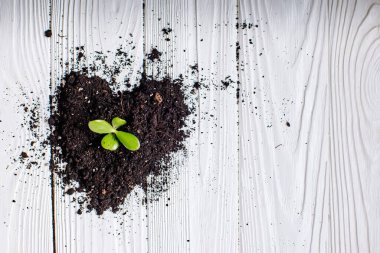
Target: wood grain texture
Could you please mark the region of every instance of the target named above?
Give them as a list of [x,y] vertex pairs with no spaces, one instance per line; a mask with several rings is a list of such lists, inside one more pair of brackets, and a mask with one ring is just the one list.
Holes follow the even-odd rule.
[[374,98],[379,86],[373,81],[379,74],[378,63],[379,59],[378,46],[380,17],[378,4],[367,1],[319,1],[301,2],[293,1],[281,4],[277,1],[244,1],[240,2],[240,22],[253,23],[257,28],[239,30],[239,40],[242,46],[240,76],[242,91],[242,100],[240,114],[241,157],[240,164],[240,234],[241,252],[378,252],[380,248],[377,239],[380,226],[378,211],[379,189],[377,182],[379,178],[379,103]]
[[[238,83],[236,53],[237,32],[235,26],[237,15],[236,1],[196,1],[197,25],[197,46],[199,77],[202,85],[199,91],[199,164],[198,176],[192,183],[192,212],[190,225],[194,227],[191,231],[191,252],[238,252],[238,247],[239,205],[238,188],[239,190],[238,179],[238,104],[237,93]],[[228,87],[224,86],[221,81],[229,77],[233,82]]]
[[[44,31],[49,27],[49,1],[0,1],[0,8],[0,117],[0,238],[1,252],[9,253],[20,252],[53,252],[52,233],[53,229],[52,222],[51,194],[49,165],[49,155],[41,156],[42,142],[46,140],[48,127],[46,120],[48,113],[46,109],[49,103],[49,94],[48,90],[50,77],[49,73],[50,67],[49,40],[44,37]],[[21,152],[27,152],[28,158],[24,159],[20,158]],[[35,125],[32,130],[30,124]]]
[[[176,154],[173,166],[178,172],[178,179],[160,201],[149,205],[149,252],[236,252],[238,244],[238,141],[237,129],[238,108],[236,96],[236,85],[232,84],[228,90],[222,90],[222,81],[228,76],[237,81],[235,46],[237,35],[235,28],[236,8],[233,2],[225,1],[221,2],[179,1],[146,1],[145,15],[146,53],[155,48],[162,52],[161,61],[153,64],[147,63],[147,73],[160,77],[167,74],[173,78],[184,75],[185,86],[201,80],[202,84],[196,95],[194,118],[195,128],[187,143],[187,154]],[[170,27],[173,31],[166,35],[161,30]],[[198,71],[191,70],[190,65],[198,64]]]
[[[117,80],[121,84],[124,76],[128,76],[132,83],[136,82],[143,65],[143,1],[122,1],[118,0],[108,1],[58,1],[52,1],[52,56],[54,60],[52,75],[54,82],[52,93],[60,83],[65,73],[70,70],[77,67],[77,47],[84,46],[87,58],[78,65],[87,66],[94,62],[96,51],[101,52],[108,57],[105,63],[112,64],[115,59],[114,54],[121,45],[133,59],[134,64],[124,69]],[[99,218],[94,212],[77,215],[78,206],[73,197],[78,198],[78,195],[66,196],[58,178],[54,177],[57,184],[55,188],[55,218],[56,252],[147,252],[147,214],[146,207],[142,205],[142,200],[145,196],[141,189],[136,189],[127,200],[122,211],[127,211],[125,215],[121,213],[115,214],[107,212]],[[95,73],[101,76],[107,78],[100,65],[100,70]],[[126,87],[119,85],[117,89],[125,89]]]

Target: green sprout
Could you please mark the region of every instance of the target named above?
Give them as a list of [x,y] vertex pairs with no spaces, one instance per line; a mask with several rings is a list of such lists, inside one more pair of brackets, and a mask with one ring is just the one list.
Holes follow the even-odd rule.
[[140,148],[140,143],[138,138],[134,135],[130,133],[116,130],[127,123],[126,121],[118,117],[112,118],[112,125],[107,122],[108,121],[102,120],[95,120],[88,122],[88,126],[91,131],[100,134],[106,134],[101,141],[101,145],[104,149],[113,151],[117,150],[119,146],[120,141],[128,150],[135,151]]

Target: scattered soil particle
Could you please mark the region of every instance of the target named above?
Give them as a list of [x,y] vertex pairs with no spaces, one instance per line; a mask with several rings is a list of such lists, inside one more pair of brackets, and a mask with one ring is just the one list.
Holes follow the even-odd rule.
[[231,84],[235,83],[231,78],[231,76],[226,76],[224,80],[221,80],[222,85],[222,89],[227,89]]
[[28,158],[28,154],[25,152],[21,152],[21,158],[25,159]]
[[83,52],[79,52],[77,56],[79,61],[85,56]]
[[[181,89],[182,79],[172,80],[168,78],[158,81],[143,76],[138,87],[130,91],[113,93],[108,82],[96,76],[91,77],[75,72],[70,72],[65,78],[56,96],[57,104],[57,110],[48,121],[52,129],[51,142],[53,149],[53,161],[61,160],[67,164],[63,170],[53,168],[67,186],[76,183],[75,191],[84,192],[85,198],[80,200],[80,205],[85,205],[89,211],[94,210],[100,215],[106,210],[110,209],[114,212],[118,211],[120,206],[128,195],[136,186],[141,186],[145,191],[148,185],[147,178],[150,174],[157,176],[163,175],[169,168],[170,159],[169,155],[183,148],[183,141],[189,134],[183,129],[186,117],[190,114],[189,108],[185,103],[185,97]],[[90,120],[101,119],[109,121],[116,116],[126,119],[128,123],[120,129],[137,135],[141,143],[140,150],[133,152],[129,151],[122,147],[115,151],[104,150],[100,145],[103,136],[90,131],[87,125]],[[73,194],[74,188],[70,188],[66,193]],[[167,184],[169,180],[163,180],[160,184]],[[82,213],[82,206],[78,213]]]
[[198,64],[193,64],[195,65],[190,65],[191,73],[191,74],[195,74],[198,73]]
[[66,194],[71,195],[75,192],[75,189],[73,188],[71,188],[67,190],[66,193]]
[[45,37],[51,37],[52,35],[52,31],[49,29],[44,32]]
[[156,92],[154,96],[154,100],[159,104],[161,104],[163,100],[162,95],[161,97],[160,93]]
[[239,29],[239,28],[244,29],[250,29],[255,26],[254,25],[253,23],[241,22],[243,23],[236,23],[236,28]]
[[199,89],[201,85],[200,82],[196,82],[193,84],[193,88],[197,90]]
[[162,31],[164,35],[169,35],[172,31],[172,29],[168,27],[169,28],[163,28]]
[[289,127],[290,127],[290,123],[288,122],[286,122],[286,126]]
[[240,52],[241,46],[240,48],[240,44],[237,40],[236,45],[236,61],[239,62],[240,58]]
[[236,88],[236,99],[239,100],[240,96],[240,88]]
[[147,56],[148,59],[153,62],[154,61],[160,61],[160,56],[161,58],[162,53],[155,48],[153,48],[149,54]]

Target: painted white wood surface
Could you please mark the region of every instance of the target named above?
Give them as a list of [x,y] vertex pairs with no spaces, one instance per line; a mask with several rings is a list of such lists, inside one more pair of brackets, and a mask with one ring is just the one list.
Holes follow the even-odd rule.
[[[49,52],[50,41],[42,35],[49,25],[49,1],[0,1],[0,142],[0,252],[53,252],[52,230],[53,231],[49,164],[49,151],[44,158],[40,152],[34,150],[40,150],[41,142],[46,139],[48,126],[46,120],[49,115],[47,109],[49,105],[50,56]],[[33,121],[36,127],[33,132],[28,130],[30,121]],[[26,152],[29,157],[20,161],[21,152]],[[36,113],[36,117],[31,118],[31,109]],[[26,106],[29,112],[23,111]],[[31,165],[31,161],[38,164]],[[30,142],[36,142],[32,146]]]
[[[172,78],[178,78],[182,74],[184,78],[184,91],[189,96],[192,89],[192,83],[198,80],[198,73],[191,74],[190,66],[197,63],[196,26],[195,6],[194,1],[179,0],[171,1],[162,1],[146,0],[145,5],[144,25],[145,31],[145,53],[149,54],[152,48],[157,48],[162,54],[159,61],[153,62],[146,60],[146,73],[159,79],[168,75]],[[173,182],[168,191],[156,202],[148,203],[149,232],[148,237],[149,245],[148,252],[190,252],[192,238],[190,229],[192,225],[190,219],[193,209],[191,205],[190,188],[194,181],[194,169],[199,168],[198,137],[198,116],[199,112],[197,95],[192,95],[188,102],[194,105],[195,110],[193,115],[189,118],[188,122],[196,121],[190,126],[195,127],[190,136],[186,151],[173,154],[172,166],[174,171]],[[148,199],[154,198],[151,187],[148,193]],[[161,30],[169,27],[172,31],[166,34]]]
[[[238,132],[238,107],[235,87],[231,86],[228,90],[221,90],[221,80],[228,76],[237,81],[235,46],[237,35],[235,27],[237,8],[233,1],[205,2],[179,1],[146,1],[145,10],[145,28],[146,54],[154,47],[163,52],[162,61],[156,64],[165,72],[158,74],[163,75],[167,73],[175,79],[181,73],[190,83],[199,80],[202,84],[196,95],[197,99],[194,115],[197,129],[192,134],[187,145],[188,153],[185,157],[179,156],[174,166],[179,172],[178,180],[158,203],[149,204],[149,252],[235,252],[238,246],[238,134],[229,134]],[[158,75],[156,65],[148,65],[148,74]],[[161,29],[170,27],[173,31],[165,36]],[[190,65],[198,64],[198,71],[193,74]]]
[[[156,1],[152,0],[126,1],[16,1],[2,0],[0,4],[0,31],[8,36],[0,37],[0,151],[0,241],[6,252],[280,252],[380,252],[380,114],[380,1],[264,1],[254,0],[218,1],[178,0]],[[101,219],[94,214],[76,215],[77,207],[70,197],[64,196],[58,178],[54,177],[54,204],[51,200],[50,174],[47,165],[49,157],[39,160],[40,164],[27,170],[26,165],[11,159],[28,149],[28,143],[37,137],[20,126],[25,115],[19,105],[40,101],[38,135],[46,136],[50,78],[53,91],[64,73],[75,64],[75,47],[84,45],[88,56],[97,51],[113,53],[131,34],[136,49],[130,51],[136,64],[122,73],[136,80],[146,54],[154,46],[163,52],[162,62],[147,66],[147,73],[157,74],[157,65],[172,77],[185,74],[185,85],[199,79],[203,85],[196,93],[194,118],[196,127],[187,143],[187,154],[181,153],[175,155],[173,162],[178,178],[160,200],[146,205],[140,203],[145,194],[140,190],[127,201],[124,208],[129,211],[125,216],[107,213]],[[49,25],[49,8],[51,12],[52,39],[43,38],[43,32]],[[221,83],[229,75],[234,82],[226,89],[222,89]],[[189,65],[198,64],[199,73],[192,74]],[[161,30],[168,27],[174,30],[165,36]],[[236,96],[236,88],[241,88],[239,104]],[[92,63],[89,57],[84,64]],[[61,64],[70,61],[69,67]]]
[[[196,1],[197,25],[197,47],[199,71],[199,75],[202,86],[199,91],[200,114],[199,119],[199,175],[194,182],[192,200],[196,212],[192,219],[192,224],[200,224],[200,230],[196,226],[192,233],[196,240],[192,246],[191,252],[238,252],[238,197],[238,101],[236,97],[237,75],[236,51],[237,33],[235,28],[237,9],[235,1],[224,0],[226,1]],[[225,80],[228,75],[235,82],[226,89],[222,88],[221,80]]]
[[[240,20],[257,24],[259,28],[239,30],[239,39],[242,43],[241,64],[242,103],[240,113],[241,154],[240,167],[240,194],[241,252],[376,252],[380,251],[378,239],[380,226],[379,203],[379,115],[378,83],[374,80],[379,74],[380,5],[366,1],[312,1],[306,2],[290,1],[282,4],[278,1],[240,1]],[[291,127],[285,126],[288,121]]]

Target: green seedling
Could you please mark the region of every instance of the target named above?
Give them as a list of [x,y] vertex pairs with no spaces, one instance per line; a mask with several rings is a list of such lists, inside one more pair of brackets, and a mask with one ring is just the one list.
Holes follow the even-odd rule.
[[122,131],[118,131],[117,129],[122,126],[126,124],[126,121],[118,117],[112,118],[112,125],[107,122],[108,121],[102,120],[95,120],[88,122],[88,126],[91,131],[100,134],[106,134],[101,141],[101,145],[104,149],[113,151],[117,150],[119,146],[120,141],[128,150],[135,151],[140,148],[140,143],[138,138],[134,135],[130,133]]

